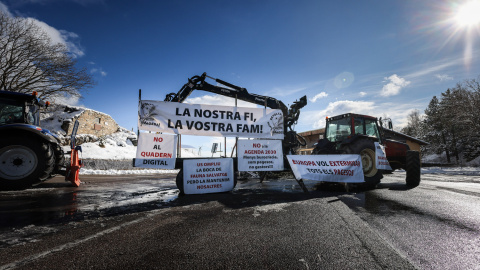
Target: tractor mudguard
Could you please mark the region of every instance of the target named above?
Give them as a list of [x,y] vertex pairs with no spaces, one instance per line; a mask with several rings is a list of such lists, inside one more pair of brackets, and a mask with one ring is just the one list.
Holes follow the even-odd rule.
[[46,129],[42,129],[42,128],[34,125],[24,124],[10,124],[6,125],[0,126],[0,132],[3,133],[13,134],[17,133],[22,134],[26,134],[30,133],[43,139],[51,143],[56,144],[60,144],[58,137]]

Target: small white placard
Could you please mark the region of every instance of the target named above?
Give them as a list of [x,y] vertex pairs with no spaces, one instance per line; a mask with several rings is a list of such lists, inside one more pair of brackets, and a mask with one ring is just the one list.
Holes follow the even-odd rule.
[[184,194],[198,194],[207,193],[226,192],[232,190],[234,187],[234,177],[233,158],[219,158],[217,159],[184,159],[183,164]]
[[137,148],[136,156],[134,166],[137,167],[161,169],[174,169],[175,165],[176,151],[177,137],[176,135],[162,134],[148,133],[140,132],[138,141]]
[[282,144],[281,140],[238,140],[237,147],[238,145],[238,171],[284,171]]

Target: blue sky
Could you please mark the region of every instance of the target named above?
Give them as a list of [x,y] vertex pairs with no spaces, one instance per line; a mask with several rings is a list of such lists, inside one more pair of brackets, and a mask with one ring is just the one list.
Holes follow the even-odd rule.
[[[269,0],[156,1],[90,0],[0,0],[0,8],[15,16],[34,18],[60,41],[68,44],[77,57],[79,65],[87,67],[97,81],[97,85],[86,93],[78,104],[109,114],[123,127],[136,130],[138,89],[142,89],[143,99],[163,100],[167,93],[178,91],[188,78],[205,72],[209,75],[246,88],[253,93],[271,96],[290,104],[305,94],[310,102],[302,111],[296,130],[303,131],[323,127],[325,117],[347,112],[365,113],[379,117],[391,117],[396,127],[405,126],[407,114],[416,109],[423,113],[431,98],[467,79],[477,78],[480,74],[479,55],[479,22],[475,21],[466,26],[453,17],[467,1],[435,0],[390,0],[339,1]],[[224,99],[199,90],[193,96],[195,102],[219,102],[225,106]]]

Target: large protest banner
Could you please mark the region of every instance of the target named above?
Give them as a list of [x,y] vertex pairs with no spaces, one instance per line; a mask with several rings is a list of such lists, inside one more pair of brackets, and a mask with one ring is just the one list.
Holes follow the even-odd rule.
[[364,182],[364,178],[360,155],[353,154],[343,155],[287,155],[287,158],[294,174],[297,180],[303,179],[330,182],[336,182],[355,183]]
[[238,150],[238,171],[280,171],[284,170],[282,144],[282,140],[238,140],[237,144]]
[[284,131],[283,114],[281,110],[258,108],[236,107],[198,104],[189,104],[174,102],[170,102],[146,100],[139,101],[138,125],[140,130],[145,130],[177,134],[230,137],[234,136],[252,138],[259,138],[280,139],[284,139]]
[[149,168],[164,169],[175,169],[175,164],[176,152],[177,136],[168,134],[160,134],[140,132],[138,140],[136,156],[134,166],[137,167]]
[[392,169],[387,159],[385,151],[385,147],[377,142],[375,142],[376,156],[376,163],[377,169],[384,170],[392,170]]
[[232,190],[234,187],[234,175],[233,158],[220,158],[218,159],[185,159],[183,162],[183,178],[184,182],[183,185],[185,194],[200,194],[207,193],[224,192]]

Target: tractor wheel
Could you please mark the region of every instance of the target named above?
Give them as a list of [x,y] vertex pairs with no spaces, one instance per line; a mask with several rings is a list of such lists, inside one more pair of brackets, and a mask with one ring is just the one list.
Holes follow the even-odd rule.
[[418,186],[420,184],[421,176],[421,169],[420,156],[418,151],[407,151],[406,158],[406,164],[405,168],[406,172],[406,182],[407,186],[414,187]]
[[41,143],[42,153],[45,159],[45,163],[46,165],[39,178],[40,181],[44,181],[49,179],[53,177],[54,176],[53,172],[56,164],[56,161],[55,154],[51,145],[52,144],[46,143]]
[[365,183],[366,188],[374,188],[380,181],[383,177],[382,173],[376,166],[376,161],[375,157],[376,155],[374,142],[370,140],[366,139],[360,139],[348,145],[345,150],[347,154],[359,154],[361,157],[363,171]]
[[46,180],[50,177],[55,165],[55,159],[53,151],[50,144],[41,142],[30,137],[6,137],[0,139],[0,186],[2,190],[13,189],[25,189],[36,183]]

